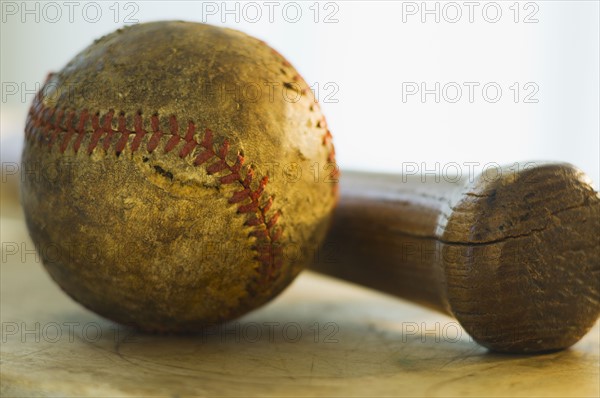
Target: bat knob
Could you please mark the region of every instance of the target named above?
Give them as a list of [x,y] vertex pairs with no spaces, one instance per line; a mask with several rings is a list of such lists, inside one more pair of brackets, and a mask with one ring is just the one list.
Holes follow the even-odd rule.
[[571,164],[535,164],[517,171],[506,168],[499,168],[481,175],[463,189],[449,204],[450,208],[443,212],[438,223],[443,243],[441,267],[442,283],[450,311],[473,338],[480,344],[497,352],[535,353],[566,348],[578,341],[596,322],[600,314],[600,243],[598,238],[600,229],[600,197],[591,186],[588,178]]

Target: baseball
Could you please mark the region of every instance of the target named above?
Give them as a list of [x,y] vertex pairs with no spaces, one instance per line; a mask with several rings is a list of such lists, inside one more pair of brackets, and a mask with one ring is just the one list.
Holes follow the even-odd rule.
[[[325,234],[336,199],[337,169],[329,130],[311,89],[290,63],[263,42],[238,31],[196,23],[168,21],[133,25],[100,38],[72,59],[61,71],[50,75],[31,106],[27,120],[22,161],[25,172],[21,196],[29,231],[48,273],[67,294],[86,307],[107,318],[150,332],[193,332],[207,325],[234,319],[263,304],[283,290],[312,259]],[[38,170],[54,170],[50,179]]]

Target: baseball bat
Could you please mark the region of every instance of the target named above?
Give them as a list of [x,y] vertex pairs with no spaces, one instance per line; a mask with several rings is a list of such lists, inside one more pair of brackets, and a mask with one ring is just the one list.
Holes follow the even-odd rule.
[[513,353],[537,353],[566,348],[578,341],[594,325],[600,313],[600,198],[585,175],[572,165],[555,163],[529,163],[524,165],[488,168],[476,177],[453,178],[438,176],[406,176],[343,172],[340,181],[340,198],[323,251],[330,253],[314,262],[314,270],[401,297],[453,316],[478,343],[494,351]]

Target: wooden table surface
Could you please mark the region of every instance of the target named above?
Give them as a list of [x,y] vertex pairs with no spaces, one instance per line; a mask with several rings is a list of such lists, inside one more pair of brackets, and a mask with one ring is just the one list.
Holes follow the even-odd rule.
[[598,324],[583,340],[569,350],[540,356],[509,356],[490,353],[473,342],[452,319],[394,298],[306,271],[275,301],[239,320],[218,329],[207,330],[200,335],[183,337],[141,335],[107,321],[73,302],[51,280],[36,257],[18,208],[11,208],[3,193],[1,288],[1,314],[2,330],[0,375],[2,396],[184,397],[191,396],[362,396],[600,396],[599,355],[600,337]]

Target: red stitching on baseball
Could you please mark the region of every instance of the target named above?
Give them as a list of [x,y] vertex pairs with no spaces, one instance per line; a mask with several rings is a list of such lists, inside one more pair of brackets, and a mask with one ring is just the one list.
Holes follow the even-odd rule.
[[85,124],[87,121],[89,117],[88,111],[84,110],[81,114],[79,119],[79,123],[76,130],[78,132],[78,136],[74,144],[73,148],[76,153],[79,149],[82,141],[85,135],[85,129],[84,131]]
[[106,152],[110,147],[112,139],[112,137],[114,133],[112,129],[112,122],[114,114],[114,110],[110,110],[108,114],[104,116],[104,122],[102,128],[102,133],[107,135],[106,136],[103,141],[103,147]]
[[54,143],[60,131],[59,125],[62,119],[64,114],[64,110],[60,109],[57,114],[54,124],[52,125],[51,126],[50,130],[52,131],[52,135],[49,141],[49,146],[51,147]]
[[123,112],[120,112],[118,119],[118,130],[121,134],[121,137],[117,144],[115,148],[116,153],[119,154],[124,150],[129,139],[130,131],[126,127],[126,120],[125,116]]
[[172,136],[170,140],[168,142],[164,149],[165,153],[167,153],[174,149],[178,144],[180,140],[181,137],[178,135],[179,131],[178,124],[176,119],[174,115],[172,115],[169,119],[170,131]]
[[187,142],[186,143],[179,153],[179,155],[181,158],[185,157],[192,152],[197,145],[197,144],[194,138],[195,130],[195,126],[191,121],[189,122],[188,123],[188,129],[186,135],[183,139]]
[[140,112],[138,112],[134,117],[134,127],[136,135],[132,143],[131,148],[132,152],[136,152],[139,147],[146,132],[143,128],[143,124],[142,117]]
[[[261,200],[268,182],[268,175],[261,178],[255,190],[252,186],[255,171],[248,166],[243,173],[244,156],[238,151],[234,165],[230,165],[227,158],[231,151],[229,141],[225,138],[219,148],[215,151],[214,134],[207,128],[201,142],[196,141],[195,135],[196,127],[192,121],[188,122],[185,137],[179,135],[179,124],[175,116],[170,116],[168,122],[170,137],[164,147],[164,152],[172,152],[182,141],[185,142],[178,155],[182,159],[192,154],[197,145],[201,148],[192,163],[197,166],[206,164],[205,169],[208,174],[226,172],[219,179],[221,184],[240,184],[242,189],[233,193],[228,203],[237,205],[237,212],[246,216],[245,225],[253,228],[249,235],[257,238],[252,248],[256,253],[255,259],[261,263],[261,282],[274,279],[282,266],[283,249],[278,243],[284,230],[276,226],[282,212],[277,211],[269,217],[269,212],[273,203],[273,197],[269,195],[265,200]],[[66,110],[61,108],[45,107],[39,95],[30,109],[26,126],[25,136],[33,142],[46,143],[50,150],[59,136],[63,134],[59,149],[61,153],[65,152],[75,137],[72,149],[77,153],[86,134],[91,137],[86,151],[90,156],[96,147],[101,147],[107,152],[113,144],[117,156],[125,149],[130,136],[134,135],[131,144],[131,151],[135,152],[140,148],[144,136],[150,133],[144,129],[144,120],[141,113],[137,112],[133,118],[134,130],[127,129],[127,119],[124,113],[119,113],[117,117],[117,129],[112,128],[115,113],[112,109],[103,115],[97,112],[90,117],[89,111],[85,109],[78,114],[74,111],[69,111],[66,120],[63,120]],[[158,146],[164,133],[161,129],[161,120],[155,113],[150,119],[152,134],[147,143],[148,152],[154,151]],[[118,141],[114,143],[113,136],[120,134]]]
[[93,133],[92,137],[88,146],[88,154],[90,154],[91,155],[94,149],[97,145],[100,138],[103,132],[101,128],[100,129],[99,116],[99,111],[92,116],[92,127],[94,132]]
[[68,116],[66,124],[67,128],[67,132],[64,136],[60,147],[60,152],[63,153],[66,149],[69,143],[69,141],[71,137],[75,132],[75,131],[72,127],[72,123],[75,116],[75,112],[71,111]]
[[152,153],[156,148],[160,142],[160,138],[164,135],[160,129],[160,121],[157,114],[151,116],[151,125],[153,132],[152,136],[148,142],[147,147],[148,152]]

